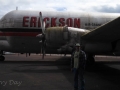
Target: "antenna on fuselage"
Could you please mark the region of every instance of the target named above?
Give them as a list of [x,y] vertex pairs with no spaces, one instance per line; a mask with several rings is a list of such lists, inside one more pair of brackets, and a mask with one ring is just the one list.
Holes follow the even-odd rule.
[[18,7],[16,7],[16,10],[18,10]]

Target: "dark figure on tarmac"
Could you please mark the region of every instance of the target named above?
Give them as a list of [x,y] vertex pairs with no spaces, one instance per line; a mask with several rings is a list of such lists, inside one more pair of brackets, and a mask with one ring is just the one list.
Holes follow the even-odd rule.
[[76,49],[73,53],[71,57],[71,64],[72,70],[74,73],[74,90],[84,90],[85,83],[84,76],[85,67],[86,61],[86,56],[85,52],[80,49],[80,44],[78,43],[75,45]]

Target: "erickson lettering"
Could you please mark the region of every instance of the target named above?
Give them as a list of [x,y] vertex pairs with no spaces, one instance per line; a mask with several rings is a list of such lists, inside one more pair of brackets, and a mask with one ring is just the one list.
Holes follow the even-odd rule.
[[[46,25],[46,27],[62,26],[68,25],[70,27],[75,27],[80,28],[80,18],[64,18],[60,17],[62,18],[54,17],[50,17],[52,18],[46,17],[42,19],[45,21]],[[37,17],[32,16],[34,17],[24,16],[23,19],[23,27],[41,27],[40,20],[40,19],[41,18]]]

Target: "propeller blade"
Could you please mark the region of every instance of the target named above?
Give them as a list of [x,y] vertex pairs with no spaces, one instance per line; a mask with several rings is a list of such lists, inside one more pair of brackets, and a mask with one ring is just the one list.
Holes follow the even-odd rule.
[[44,49],[43,52],[42,59],[44,59],[45,54],[44,53]]
[[41,28],[43,31],[43,24],[42,17],[42,13],[41,12],[39,13],[40,19]]
[[43,26],[42,33],[45,34],[45,28],[46,24],[44,20],[43,22]]
[[42,54],[42,59],[44,59],[45,51],[46,44],[45,39],[45,26],[46,26],[45,22],[44,22],[42,17],[42,13],[41,12],[39,13],[41,26],[42,32],[42,34],[39,34],[35,37],[40,37],[41,39],[42,46],[41,49],[43,56]]
[[40,39],[41,41],[44,37],[44,35],[43,34],[39,34],[35,37],[41,38]]
[[40,21],[41,25],[42,33],[45,34],[45,25],[46,25],[44,21],[43,22],[42,13],[41,12],[39,13],[40,17]]
[[40,55],[42,55],[42,45],[41,48]]
[[43,34],[39,34],[35,37],[41,37],[42,35]]
[[43,59],[44,59],[45,53],[46,43],[45,40],[42,44],[42,55],[43,53],[42,58]]

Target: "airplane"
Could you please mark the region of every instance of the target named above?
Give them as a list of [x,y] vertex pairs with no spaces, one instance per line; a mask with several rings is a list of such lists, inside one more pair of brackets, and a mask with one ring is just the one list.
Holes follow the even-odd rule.
[[43,56],[43,58],[45,53],[55,54],[57,53],[61,53],[65,54],[67,53],[71,54],[74,47],[75,43],[80,43],[82,48],[86,53],[88,62],[92,63],[96,60],[94,60],[94,55],[120,55],[120,31],[120,27],[119,23],[120,19],[120,14],[118,13],[95,13],[75,12],[68,12],[48,11],[42,11],[16,10],[9,12],[1,18],[0,23],[0,60],[4,62],[5,58],[3,55],[3,51],[11,52],[16,53],[40,53],[42,49]]

